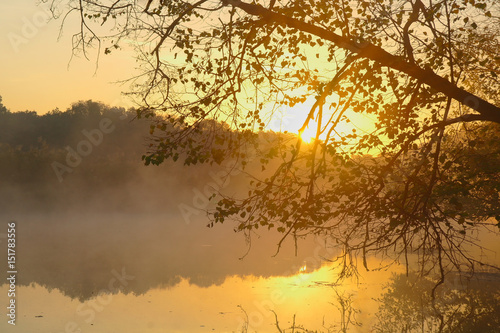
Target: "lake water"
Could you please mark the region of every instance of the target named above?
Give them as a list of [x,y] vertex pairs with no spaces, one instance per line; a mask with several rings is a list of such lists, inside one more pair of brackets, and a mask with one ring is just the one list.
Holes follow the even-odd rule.
[[[373,298],[379,296],[381,283],[388,279],[389,271],[363,273],[363,278],[357,282],[348,280],[339,285],[334,285],[339,272],[325,260],[336,256],[332,246],[326,240],[312,238],[299,241],[296,256],[293,242],[289,242],[274,256],[280,235],[265,231],[252,235],[251,250],[242,234],[234,233],[230,225],[219,225],[214,228],[207,228],[201,216],[187,224],[177,216],[157,216],[120,214],[92,215],[84,211],[77,214],[39,215],[27,215],[17,218],[16,242],[16,328],[9,325],[5,319],[0,322],[0,332],[240,332],[277,332],[276,317],[282,330],[291,327],[295,317],[295,325],[312,330],[325,330],[340,326],[340,314],[338,296],[351,297],[354,306],[359,312],[356,317],[364,326],[356,328],[356,332],[369,332],[377,307]],[[0,286],[2,304],[7,304],[8,284]],[[1,267],[6,267],[4,255],[0,261]],[[5,217],[2,228],[6,227],[9,217]]]

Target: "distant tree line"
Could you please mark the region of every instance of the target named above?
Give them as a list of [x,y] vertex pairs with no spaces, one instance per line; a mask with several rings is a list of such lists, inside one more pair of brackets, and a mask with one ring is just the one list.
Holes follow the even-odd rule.
[[[0,169],[0,208],[11,207],[13,201],[29,203],[49,208],[62,199],[73,201],[78,192],[88,194],[90,189],[97,191],[122,184],[131,179],[138,165],[142,165],[141,156],[146,149],[147,142],[145,138],[149,132],[149,121],[131,121],[135,116],[135,110],[109,106],[102,103],[89,100],[76,102],[64,111],[56,109],[42,115],[34,111],[11,112],[2,104],[0,96]],[[64,182],[59,181],[54,165],[65,165],[69,150],[75,151],[80,143],[88,140],[84,134],[99,130],[99,124],[105,119],[112,132],[94,142],[93,146],[82,146],[87,150],[77,168],[67,168],[70,172],[62,173]]]
[[[35,111],[12,112],[5,107],[0,97],[0,212],[54,211],[91,207],[108,211],[122,211],[126,209],[147,209],[153,206],[165,212],[168,204],[173,205],[173,211],[177,211],[178,200],[191,204],[194,196],[192,189],[198,186],[202,189],[213,180],[210,176],[211,166],[206,164],[191,165],[189,169],[169,161],[160,166],[146,168],[143,164],[152,164],[148,152],[155,139],[150,133],[161,121],[155,114],[147,118],[137,119],[137,110],[111,106],[90,100],[74,102],[66,111],[55,109],[45,114],[40,114]],[[214,126],[220,128],[221,135],[232,135],[225,125],[207,121],[202,126],[213,130]],[[175,196],[170,195],[172,188],[177,192]],[[185,198],[180,197],[181,191]]]
[[[43,115],[39,115],[34,111],[28,111],[10,112],[1,102],[0,96],[0,143],[5,144],[25,150],[36,148],[40,148],[45,144],[53,148],[63,148],[78,141],[78,136],[74,133],[78,133],[85,129],[90,129],[96,126],[103,117],[111,118],[116,124],[119,117],[126,115],[131,119],[135,114],[135,110],[109,106],[102,103],[89,100],[77,102],[65,111],[55,109]],[[120,124],[119,127],[128,127],[133,126],[137,128],[140,124]]]

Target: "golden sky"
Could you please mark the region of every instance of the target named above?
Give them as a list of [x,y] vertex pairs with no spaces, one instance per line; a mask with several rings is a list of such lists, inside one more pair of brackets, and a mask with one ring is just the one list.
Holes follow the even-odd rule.
[[71,59],[71,35],[78,31],[77,16],[70,16],[61,37],[58,39],[61,20],[50,20],[46,4],[37,5],[38,0],[18,0],[14,1],[2,1],[0,8],[0,94],[3,99],[3,103],[11,112],[29,110],[45,113],[56,108],[64,110],[77,101],[90,99],[112,105],[129,105],[127,101],[122,98],[120,92],[128,88],[112,82],[130,77],[136,64],[130,53],[120,52],[111,55],[101,56],[97,72],[95,56],[89,60],[82,57]]
[[[118,81],[131,78],[137,65],[133,51],[120,50],[109,55],[104,55],[102,51],[98,63],[95,51],[86,59],[82,56],[72,58],[72,34],[79,32],[79,17],[76,12],[68,17],[60,35],[62,19],[51,19],[48,5],[36,0],[20,0],[8,2],[4,0],[0,5],[0,95],[3,99],[3,103],[11,112],[30,110],[42,114],[57,108],[64,111],[73,103],[83,100],[94,100],[113,106],[133,106],[132,102],[120,93],[129,89],[127,84],[119,84]],[[291,110],[283,110],[284,114],[278,114],[269,121],[267,128],[276,131],[285,130],[296,133],[303,124],[312,104],[306,103]],[[315,134],[315,123],[312,122],[302,138],[307,141]],[[344,131],[350,132],[352,128],[345,128]]]

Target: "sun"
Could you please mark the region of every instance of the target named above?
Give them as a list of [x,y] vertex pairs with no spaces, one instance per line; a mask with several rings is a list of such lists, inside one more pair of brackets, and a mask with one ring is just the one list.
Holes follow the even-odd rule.
[[[324,108],[321,118],[316,114],[308,120],[307,127],[302,131],[300,131],[309,115],[315,102],[312,98],[291,108],[285,108],[274,113],[270,119],[267,129],[279,132],[286,132],[296,134],[302,142],[309,144],[315,141],[318,128],[318,120],[320,123],[320,134],[318,139],[323,141],[328,140],[338,140],[347,135],[355,133],[371,133],[375,128],[375,121],[369,115],[357,113],[349,109],[345,112],[340,112],[338,107],[334,107]],[[339,102],[337,97],[332,97],[327,105],[334,105]],[[334,130],[330,130],[332,126],[335,126]]]
[[301,132],[299,132],[299,137],[303,142],[307,143],[311,143],[316,137],[316,130],[314,127],[310,126],[308,126]]

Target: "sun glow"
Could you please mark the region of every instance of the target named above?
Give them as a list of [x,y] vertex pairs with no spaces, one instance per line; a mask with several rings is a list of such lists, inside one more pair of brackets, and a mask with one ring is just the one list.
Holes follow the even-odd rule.
[[[320,131],[319,140],[325,140],[329,127],[332,121],[335,117],[335,109],[331,108],[325,108],[320,118],[317,113],[311,118],[306,121],[316,100],[310,98],[303,103],[300,103],[291,108],[289,108],[274,113],[267,128],[274,131],[294,133],[305,143],[312,143],[317,137],[318,128]],[[336,127],[336,132],[333,134],[345,132],[347,128],[344,123],[340,122]]]
[[[328,140],[329,142],[341,140],[343,138],[347,138],[351,145],[362,135],[375,131],[375,120],[369,115],[355,112],[351,110],[341,110],[341,107],[334,107],[339,100],[333,97],[323,109],[320,117],[316,112],[313,117],[308,120],[306,126],[304,126],[314,104],[314,100],[309,99],[303,103],[295,105],[294,107],[275,111],[269,120],[267,129],[279,132],[286,132],[296,134],[304,144],[311,144],[317,138],[322,141]],[[318,128],[321,133],[317,136]]]
[[299,136],[302,141],[306,143],[311,143],[316,137],[316,129],[312,126],[307,126],[301,133],[299,130]]

